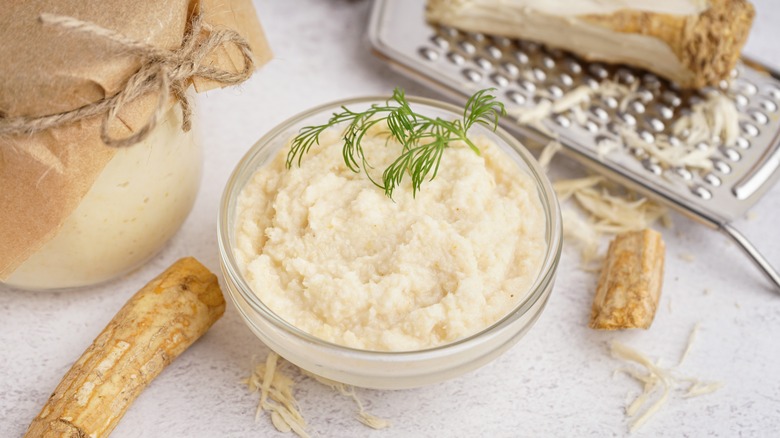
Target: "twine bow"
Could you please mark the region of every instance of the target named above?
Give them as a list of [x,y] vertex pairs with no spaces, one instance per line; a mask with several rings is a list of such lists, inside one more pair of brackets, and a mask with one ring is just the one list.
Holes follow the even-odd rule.
[[[141,68],[129,78],[123,89],[117,94],[66,112],[38,117],[26,117],[0,118],[0,135],[31,134],[105,113],[101,128],[101,139],[106,145],[114,147],[126,147],[139,142],[146,138],[160,120],[167,108],[171,94],[181,103],[183,117],[182,129],[187,132],[191,126],[192,105],[186,96],[185,91],[191,78],[196,77],[213,80],[225,85],[234,85],[244,81],[250,77],[254,68],[252,53],[247,41],[235,31],[228,29],[215,30],[203,22],[202,13],[193,14],[181,46],[174,50],[165,50],[129,38],[115,31],[71,17],[48,14],[41,14],[40,19],[43,24],[57,26],[71,32],[81,32],[119,44],[126,53],[139,56],[143,62]],[[116,138],[109,135],[109,127],[127,103],[151,92],[159,92],[159,99],[155,110],[141,127],[128,137]],[[203,65],[204,58],[217,48],[231,43],[242,53],[244,68],[235,73]],[[201,38],[202,30],[208,31],[208,35]]]

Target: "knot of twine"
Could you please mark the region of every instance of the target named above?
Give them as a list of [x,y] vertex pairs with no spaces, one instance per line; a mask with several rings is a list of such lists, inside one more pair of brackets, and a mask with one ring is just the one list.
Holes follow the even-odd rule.
[[[126,52],[141,57],[142,67],[129,78],[122,90],[117,94],[66,112],[38,117],[26,117],[0,118],[0,135],[32,134],[69,123],[75,122],[105,113],[101,128],[101,139],[107,146],[122,147],[133,145],[145,139],[161,119],[168,107],[170,94],[180,102],[182,109],[182,129],[187,132],[191,127],[192,106],[185,93],[191,78],[198,77],[216,81],[224,85],[233,85],[243,82],[251,76],[254,68],[252,53],[246,40],[238,33],[229,29],[215,30],[203,22],[202,13],[193,14],[181,46],[174,50],[165,50],[127,37],[115,31],[71,17],[41,13],[40,20],[43,24],[57,26],[72,32],[81,32],[118,44]],[[160,93],[156,108],[143,125],[128,137],[116,138],[109,135],[109,127],[127,103],[151,92]],[[243,69],[235,73],[203,65],[204,58],[218,48],[229,44],[235,45],[243,56]],[[208,35],[200,38],[201,30],[208,30]]]

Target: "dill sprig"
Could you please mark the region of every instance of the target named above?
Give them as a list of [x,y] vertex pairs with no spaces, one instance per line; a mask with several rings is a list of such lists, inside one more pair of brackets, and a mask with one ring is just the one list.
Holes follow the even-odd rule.
[[[365,111],[356,112],[342,106],[342,111],[334,113],[326,124],[304,127],[293,140],[287,156],[287,169],[295,163],[300,166],[303,157],[314,144],[319,144],[319,137],[326,129],[348,123],[343,133],[344,144],[342,153],[346,166],[354,172],[364,171],[370,180],[392,198],[393,190],[400,185],[405,175],[410,175],[414,196],[419,191],[423,182],[435,178],[440,167],[444,150],[454,141],[461,141],[479,155],[481,150],[467,137],[468,130],[477,123],[495,131],[500,116],[505,114],[504,105],[491,94],[495,89],[485,89],[477,92],[468,99],[461,119],[448,121],[437,117],[431,118],[413,111],[406,99],[404,89],[396,88],[391,98],[383,104],[374,104]],[[368,171],[373,168],[368,161],[362,146],[362,140],[370,128],[381,122],[385,122],[391,138],[403,145],[400,154],[383,172],[381,182],[377,182]]]

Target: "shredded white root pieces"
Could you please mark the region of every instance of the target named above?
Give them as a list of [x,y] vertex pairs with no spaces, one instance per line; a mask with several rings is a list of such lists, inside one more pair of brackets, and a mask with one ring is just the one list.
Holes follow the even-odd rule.
[[[256,421],[263,411],[268,412],[272,423],[276,429],[283,433],[292,432],[303,438],[311,437],[306,430],[307,424],[298,407],[298,403],[293,394],[294,380],[279,371],[280,361],[284,361],[276,353],[270,352],[264,363],[257,365],[246,382],[251,392],[260,392],[260,400],[256,413]],[[366,411],[362,402],[355,392],[354,387],[318,376],[301,369],[303,374],[336,391],[342,395],[353,399],[358,408],[357,418],[362,424],[375,429],[382,429],[390,426],[390,422],[386,420],[373,415]]]
[[[616,138],[605,137],[599,140],[596,151],[599,157],[603,158],[611,152],[624,146],[632,147],[643,151],[665,168],[675,167],[708,170],[712,167],[711,157],[717,150],[714,144],[733,145],[739,134],[738,113],[735,103],[724,94],[718,91],[711,91],[702,100],[692,106],[687,114],[679,116],[671,127],[671,131],[675,139],[666,134],[658,134],[651,142],[638,135],[635,127],[619,118],[612,120],[618,125]],[[593,87],[582,85],[572,90],[557,99],[540,91],[546,99],[539,101],[536,105],[513,110],[511,114],[521,124],[529,125],[546,134],[552,135],[542,122],[552,116],[569,112],[572,117],[581,125],[587,121],[586,111],[595,97],[619,99],[618,108],[619,112],[625,112],[631,102],[643,100],[642,94],[638,92],[638,81],[629,86],[612,81],[605,81]]]
[[598,252],[600,243],[600,236],[591,223],[575,212],[569,209],[564,209],[562,214],[564,238],[568,243],[572,243],[579,247],[581,262],[584,266],[599,260]]
[[390,423],[388,420],[382,419],[371,414],[366,411],[362,402],[356,394],[354,387],[313,374],[305,370],[301,370],[303,374],[308,376],[314,379],[320,383],[331,388],[343,396],[352,398],[358,408],[358,414],[357,412],[358,421],[369,427],[376,429],[381,429],[389,427]]
[[568,238],[580,248],[581,261],[584,265],[600,259],[598,254],[601,236],[633,231],[649,228],[660,219],[665,226],[671,221],[666,208],[647,199],[625,190],[610,192],[606,186],[610,184],[601,176],[588,177],[555,181],[553,185],[561,204],[572,198],[583,213],[582,216],[571,210],[564,210],[562,214],[563,218],[564,238]]
[[260,400],[256,413],[256,421],[263,411],[269,412],[272,423],[280,432],[293,432],[300,437],[306,438],[310,436],[306,430],[307,424],[299,410],[297,402],[292,392],[294,384],[292,379],[277,370],[279,356],[272,351],[268,356],[265,363],[257,365],[246,382],[251,392],[260,391]]
[[[632,348],[615,341],[610,344],[610,351],[612,356],[625,362],[638,364],[640,368],[634,367],[630,368],[624,367],[616,369],[615,373],[623,373],[637,380],[642,386],[643,390],[626,408],[626,416],[633,418],[628,429],[633,432],[647,422],[668,400],[673,390],[684,389],[683,398],[689,398],[709,394],[718,390],[723,386],[723,382],[706,382],[692,377],[678,377],[674,373],[688,356],[699,329],[698,322],[692,330],[685,348],[677,365],[672,368],[665,368],[650,360],[647,356]],[[648,406],[651,399],[655,400]]]
[[561,150],[562,146],[558,141],[553,140],[548,143],[543,149],[539,156],[538,161],[541,167],[545,171],[547,171],[552,160],[556,153]]

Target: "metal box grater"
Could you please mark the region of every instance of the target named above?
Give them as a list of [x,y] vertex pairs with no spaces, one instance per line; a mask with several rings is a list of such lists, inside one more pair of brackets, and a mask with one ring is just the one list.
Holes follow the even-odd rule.
[[627,84],[638,82],[637,92],[641,98],[627,105],[619,105],[617,99],[607,98],[592,102],[585,121],[564,113],[547,117],[542,123],[548,134],[528,126],[522,126],[507,116],[501,124],[528,142],[543,144],[550,140],[549,132],[556,136],[568,154],[589,167],[700,222],[726,233],[779,289],[780,276],[759,252],[730,222],[746,213],[780,176],[780,75],[753,62],[741,62],[732,74],[732,80],[720,87],[735,103],[739,113],[740,135],[733,147],[717,145],[719,151],[712,157],[713,169],[706,172],[680,167],[664,168],[638,150],[626,147],[600,157],[596,147],[600,137],[615,138],[613,120],[620,119],[646,141],[652,142],[658,134],[671,134],[671,123],[702,96],[700,92],[684,91],[650,73],[624,66],[611,66],[595,62],[586,62],[562,51],[549,49],[535,43],[495,36],[462,32],[451,28],[437,28],[426,23],[424,16],[425,0],[375,0],[369,28],[369,36],[375,52],[397,70],[440,91],[462,100],[480,89],[494,87],[510,113],[514,109],[531,107],[544,98],[557,99],[576,87],[606,80]]

